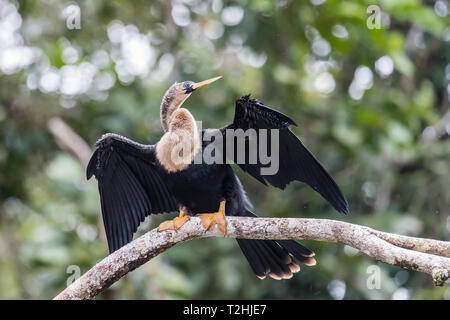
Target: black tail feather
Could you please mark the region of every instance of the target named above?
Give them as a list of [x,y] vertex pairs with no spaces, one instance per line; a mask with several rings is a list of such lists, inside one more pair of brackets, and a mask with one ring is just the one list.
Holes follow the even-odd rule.
[[[303,246],[299,243],[293,240],[263,240],[241,239],[237,239],[238,244],[249,263],[256,276],[263,280],[268,275],[273,278],[278,280],[291,278],[295,272],[299,272],[300,268],[293,258],[295,258],[302,263],[309,266],[315,265],[314,252]],[[255,217],[257,216],[248,210],[242,215]]]

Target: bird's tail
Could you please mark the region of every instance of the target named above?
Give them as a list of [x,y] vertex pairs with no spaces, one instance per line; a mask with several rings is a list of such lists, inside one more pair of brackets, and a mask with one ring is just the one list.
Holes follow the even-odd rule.
[[[258,278],[264,279],[267,275],[278,280],[291,278],[293,274],[299,271],[300,267],[293,258],[308,266],[312,266],[316,264],[316,260],[312,257],[315,255],[312,251],[293,240],[264,240],[236,239],[243,253],[247,259],[251,267]],[[255,214],[247,210],[242,216],[256,217]]]

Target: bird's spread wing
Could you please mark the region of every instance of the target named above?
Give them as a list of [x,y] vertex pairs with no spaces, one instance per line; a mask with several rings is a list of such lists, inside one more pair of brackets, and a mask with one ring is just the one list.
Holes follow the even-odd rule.
[[[267,154],[272,156],[271,135],[271,130],[275,129],[279,129],[279,165],[278,170],[275,174],[269,175],[265,175],[261,174],[261,168],[270,166],[262,164],[258,151],[256,164],[250,164],[248,155],[250,143],[248,137],[245,138],[245,148],[246,156],[245,163],[238,163],[236,148],[231,160],[238,164],[242,169],[264,184],[267,182],[276,187],[283,189],[292,181],[296,180],[306,183],[331,203],[336,210],[342,213],[348,213],[348,204],[338,186],[328,173],[289,128],[290,125],[297,125],[294,121],[285,115],[270,108],[255,99],[251,99],[249,95],[239,98],[236,103],[235,117],[233,123],[221,130],[225,140],[227,129],[244,129],[242,130],[253,129],[258,133],[263,129],[267,129]],[[257,149],[259,150],[261,146],[259,137]],[[230,158],[228,154],[225,155]]]
[[97,179],[101,202],[102,214],[110,253],[115,251],[132,240],[133,233],[137,230],[138,226],[148,214],[177,211],[177,203],[171,195],[157,171],[155,164],[155,149],[153,145],[142,145],[123,137],[113,134],[106,134],[96,143],[97,147],[87,167],[87,180],[94,174]]

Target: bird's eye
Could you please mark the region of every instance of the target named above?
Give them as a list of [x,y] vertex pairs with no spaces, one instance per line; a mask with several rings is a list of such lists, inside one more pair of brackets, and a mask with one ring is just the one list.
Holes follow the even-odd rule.
[[184,87],[186,95],[188,93],[190,93],[194,91],[193,87],[194,83],[190,81],[187,81],[186,83],[185,81],[183,85]]

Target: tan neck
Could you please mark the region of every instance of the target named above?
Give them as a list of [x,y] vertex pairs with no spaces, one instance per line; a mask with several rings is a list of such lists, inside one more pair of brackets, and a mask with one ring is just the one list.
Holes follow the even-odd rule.
[[177,108],[174,112],[173,110],[170,117],[166,123],[168,129],[156,146],[156,157],[163,167],[169,172],[174,172],[182,170],[188,167],[193,161],[197,153],[201,147],[201,143],[200,134],[195,120],[191,113],[186,108]]
[[172,87],[167,90],[164,96],[160,108],[160,118],[163,129],[166,133],[169,129],[170,121],[174,112],[181,107],[184,102],[191,94],[182,95],[178,95],[174,92],[174,88]]

